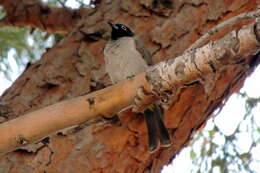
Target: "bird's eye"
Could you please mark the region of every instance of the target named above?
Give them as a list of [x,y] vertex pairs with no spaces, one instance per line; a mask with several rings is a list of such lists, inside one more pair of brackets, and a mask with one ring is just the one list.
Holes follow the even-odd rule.
[[121,27],[123,30],[127,30],[125,26],[121,26]]

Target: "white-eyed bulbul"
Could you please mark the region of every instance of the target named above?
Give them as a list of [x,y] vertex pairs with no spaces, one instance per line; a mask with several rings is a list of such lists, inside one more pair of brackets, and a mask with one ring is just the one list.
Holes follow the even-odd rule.
[[[105,62],[105,68],[107,73],[108,73],[113,84],[123,81],[130,77],[132,77],[147,70],[149,62],[151,61],[151,56],[148,50],[144,47],[142,43],[134,37],[134,34],[129,28],[122,24],[115,24],[108,22],[112,29],[111,35],[110,39],[106,45],[104,50]],[[164,124],[162,117],[162,111],[158,104],[153,104],[144,111],[144,115],[147,127],[148,135],[148,143],[150,152],[154,152],[158,147],[160,142],[161,146],[166,147],[170,146],[172,144],[170,136],[167,129]]]

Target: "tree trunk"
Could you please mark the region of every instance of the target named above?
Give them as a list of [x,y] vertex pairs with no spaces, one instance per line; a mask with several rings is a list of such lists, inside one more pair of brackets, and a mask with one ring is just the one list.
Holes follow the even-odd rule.
[[[64,39],[45,53],[40,60],[30,66],[0,98],[0,117],[4,117],[8,121],[21,115],[58,102],[98,90],[110,85],[110,81],[104,70],[103,49],[109,35],[109,27],[105,22],[111,20],[118,23],[123,23],[130,27],[143,41],[153,55],[152,59],[154,64],[180,55],[196,40],[211,27],[232,16],[255,9],[258,5],[258,0],[238,0],[234,1],[216,0],[186,0],[166,1],[161,0],[147,1],[143,0],[139,1],[100,1],[95,9],[90,9],[70,11],[48,7],[34,1],[0,0],[0,4],[4,6],[7,13],[6,20],[14,26],[23,26],[27,25],[45,30],[54,33],[69,33]],[[194,132],[200,128],[212,115],[214,110],[223,106],[227,98],[242,87],[244,80],[252,71],[259,62],[259,57],[255,56],[245,63],[230,65],[214,74],[214,79],[204,77],[205,83],[196,83],[183,89],[176,95],[174,101],[165,115],[165,120],[173,140],[173,144],[170,148],[158,150],[155,154],[150,154],[147,149],[147,134],[144,121],[142,116],[134,114],[129,111],[125,111],[120,114],[121,126],[111,126],[99,117],[64,132],[55,134],[31,146],[0,156],[0,173],[15,172],[21,173],[26,172],[67,173],[76,172],[147,172],[159,172],[163,166],[171,161],[190,141]],[[215,34],[212,39],[216,39],[235,28],[229,28]],[[213,90],[209,93],[204,92],[205,85],[210,85]],[[252,22],[251,19],[234,26],[238,28],[244,24]],[[53,21],[48,19],[58,19]],[[69,24],[65,24],[67,19]]]

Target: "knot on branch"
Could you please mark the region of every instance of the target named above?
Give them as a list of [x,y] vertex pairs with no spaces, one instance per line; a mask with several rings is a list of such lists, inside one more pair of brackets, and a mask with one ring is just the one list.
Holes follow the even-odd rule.
[[29,141],[22,136],[23,135],[19,135],[16,137],[16,142],[20,145],[24,145],[22,146],[29,144]]

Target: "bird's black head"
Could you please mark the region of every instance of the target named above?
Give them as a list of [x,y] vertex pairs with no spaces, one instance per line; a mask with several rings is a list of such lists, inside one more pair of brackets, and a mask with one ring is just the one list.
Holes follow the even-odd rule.
[[134,36],[134,34],[129,28],[122,24],[114,24],[110,22],[107,23],[111,26],[112,30],[111,35],[111,37],[112,40],[116,40],[122,37],[130,37]]

